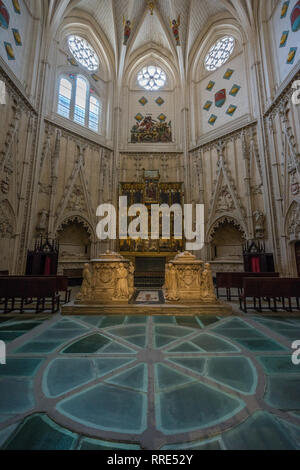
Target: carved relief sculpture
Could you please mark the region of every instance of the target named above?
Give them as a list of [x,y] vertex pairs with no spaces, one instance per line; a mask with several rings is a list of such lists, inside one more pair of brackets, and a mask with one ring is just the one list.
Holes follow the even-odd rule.
[[212,274],[211,267],[209,263],[204,264],[204,270],[202,274],[201,281],[201,290],[202,296],[205,300],[210,301],[216,301],[216,297],[214,287]]
[[297,177],[296,173],[293,173],[291,179],[291,193],[293,196],[297,196],[299,194],[300,190],[300,186],[299,179]]
[[128,276],[128,272],[124,265],[121,262],[116,269],[116,286],[115,299],[120,299],[125,300],[129,298]]
[[217,208],[216,212],[226,212],[231,211],[235,209],[235,205],[232,197],[227,186],[223,186],[222,188],[218,199]]
[[92,275],[91,273],[89,264],[86,263],[84,266],[83,273],[83,281],[80,292],[77,298],[79,300],[81,299],[88,300],[91,298],[92,286]]
[[129,263],[128,272],[128,281],[129,295],[132,297],[135,291],[134,284],[134,274],[135,270],[134,266],[132,262]]
[[177,285],[177,275],[175,267],[170,264],[168,271],[168,290],[166,296],[167,300],[172,301],[176,301],[179,299],[177,295],[178,290]]

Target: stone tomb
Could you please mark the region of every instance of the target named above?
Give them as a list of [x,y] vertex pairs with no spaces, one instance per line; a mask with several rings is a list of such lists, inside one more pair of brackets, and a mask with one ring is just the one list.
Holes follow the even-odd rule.
[[171,261],[166,266],[165,283],[164,288],[165,298],[167,302],[194,302],[217,303],[213,282],[212,271],[209,263],[204,264],[202,260],[197,260],[195,256],[188,252],[184,252],[179,254]]
[[100,255],[99,259],[92,260],[89,264],[85,264],[83,271],[83,280],[80,292],[76,299],[75,304],[82,305],[92,304],[93,305],[116,303],[128,304],[135,291],[134,286],[134,267],[132,263],[119,254],[112,252],[107,252]]
[[107,252],[84,266],[83,281],[80,292],[75,301],[62,306],[62,315],[194,315],[198,314],[215,315],[232,315],[232,307],[228,304],[218,301],[215,296],[210,265],[197,260],[195,256],[187,252],[179,254],[166,267],[166,280],[164,288],[165,303],[152,304],[129,303],[135,294],[134,283],[134,267],[132,263],[124,258],[119,253]]

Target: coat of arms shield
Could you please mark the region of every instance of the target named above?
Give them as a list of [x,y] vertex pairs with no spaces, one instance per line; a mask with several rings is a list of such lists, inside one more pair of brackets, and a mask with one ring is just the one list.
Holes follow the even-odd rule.
[[217,107],[221,108],[224,104],[226,101],[226,89],[223,89],[219,91],[215,94],[215,103],[216,107]]

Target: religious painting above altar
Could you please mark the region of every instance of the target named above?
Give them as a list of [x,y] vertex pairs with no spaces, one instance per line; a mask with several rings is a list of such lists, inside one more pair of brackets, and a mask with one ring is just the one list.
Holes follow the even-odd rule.
[[166,116],[162,114],[158,116],[158,120],[153,119],[151,115],[144,117],[140,114],[135,116],[136,122],[131,130],[131,143],[163,143],[172,142],[172,130],[171,121],[166,122]]

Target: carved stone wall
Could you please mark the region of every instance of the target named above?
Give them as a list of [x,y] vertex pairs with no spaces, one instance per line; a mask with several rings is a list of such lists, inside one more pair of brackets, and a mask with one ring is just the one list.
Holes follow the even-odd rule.
[[0,70],[0,79],[5,83],[6,93],[6,104],[1,106],[0,147],[0,249],[1,253],[0,270],[8,270],[11,274],[22,271],[24,267],[24,254],[26,250],[26,238],[28,230],[30,211],[30,199],[32,194],[33,184],[34,159],[36,124],[36,114],[30,103],[21,94],[5,73]]
[[[217,229],[225,223],[229,223],[236,227],[244,239],[252,239],[258,234],[258,227],[256,219],[258,210],[262,216],[266,213],[263,195],[263,181],[260,156],[258,150],[257,132],[256,125],[252,124],[210,143],[204,145],[190,152],[190,179],[192,183],[191,196],[192,201],[196,203],[203,203],[205,207],[205,237],[206,247],[201,254],[202,259],[213,260],[214,246],[213,240]],[[260,232],[260,236],[268,242],[268,233],[264,225]]]
[[[300,124],[300,105],[293,105],[292,98],[293,90],[291,82],[277,98],[266,112],[264,120],[267,137],[267,164],[270,169],[270,181],[269,188],[273,214],[273,231],[280,272],[288,276],[297,276],[297,270],[294,244],[300,240],[300,150],[299,146]],[[294,78],[299,80],[300,73]]]

